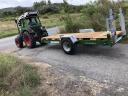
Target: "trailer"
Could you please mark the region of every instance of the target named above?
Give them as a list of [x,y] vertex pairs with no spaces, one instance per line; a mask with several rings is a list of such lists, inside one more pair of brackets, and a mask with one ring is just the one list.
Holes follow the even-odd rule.
[[124,34],[120,31],[117,31],[116,34],[117,39],[114,41],[113,41],[109,32],[91,32],[81,33],[77,33],[61,34],[56,34],[42,38],[42,42],[47,43],[57,43],[61,44],[62,48],[63,49],[65,53],[70,54],[74,54],[76,47],[76,45],[97,45],[110,46],[112,47],[113,46],[117,43],[119,42],[125,38],[126,37],[121,34]]
[[114,20],[113,13],[112,14],[112,9],[110,9],[109,19],[108,17],[107,20],[107,31],[99,32],[85,32],[79,33],[81,32],[75,33],[59,34],[55,34],[50,36],[44,37],[42,38],[42,42],[45,43],[59,43],[61,46],[63,50],[66,54],[73,54],[75,53],[76,45],[96,45],[111,46],[111,47],[115,45],[116,43],[120,42],[124,39],[126,38],[125,21],[123,13],[121,7],[119,10],[120,14],[119,12],[120,21],[121,31],[116,31],[116,28],[114,24],[113,25]]

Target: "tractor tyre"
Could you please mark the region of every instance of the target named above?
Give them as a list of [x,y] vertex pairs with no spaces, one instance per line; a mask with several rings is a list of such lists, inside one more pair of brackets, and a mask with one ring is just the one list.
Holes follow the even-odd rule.
[[61,46],[63,50],[66,54],[72,55],[75,54],[76,44],[75,44],[68,38],[64,38],[66,39],[62,39],[61,42]]
[[47,37],[48,36],[48,32],[46,30],[41,32],[43,32],[42,38],[43,37]]
[[46,38],[47,35],[48,37],[48,32],[46,31],[44,33]]
[[23,35],[24,37],[24,41],[25,45],[29,48],[35,48],[36,47],[36,43],[35,39],[33,35],[25,32]]
[[15,39],[15,43],[18,48],[23,48],[24,47],[23,44],[23,38],[21,36],[17,36]]
[[48,33],[46,29],[43,30],[42,29],[40,33],[43,34],[40,36],[44,37],[48,36]]

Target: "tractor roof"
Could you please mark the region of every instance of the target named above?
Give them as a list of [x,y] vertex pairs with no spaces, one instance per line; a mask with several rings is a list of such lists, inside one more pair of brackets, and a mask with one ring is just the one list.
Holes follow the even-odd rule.
[[38,16],[38,12],[27,12],[23,14],[17,19],[19,21],[23,19],[34,17]]

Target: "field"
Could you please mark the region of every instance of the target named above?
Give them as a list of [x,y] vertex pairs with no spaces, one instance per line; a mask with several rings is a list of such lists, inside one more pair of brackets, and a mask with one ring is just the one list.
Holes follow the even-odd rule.
[[0,38],[4,38],[5,37],[15,35],[17,32],[16,26],[13,20],[9,19],[11,20],[1,20],[0,23]]
[[[13,17],[8,17],[0,19],[0,38],[2,38],[10,36],[16,35],[18,31],[14,20],[16,19]],[[56,14],[52,15],[51,14],[48,14],[40,16],[40,18],[42,25],[46,27],[47,28],[58,26],[60,26],[64,25],[64,20],[63,22],[64,15],[60,14]],[[74,18],[79,17],[80,13],[76,13],[78,14],[72,14],[70,15]]]
[[6,54],[1,54],[0,52],[0,96],[32,96],[32,92],[33,88],[37,88],[35,87],[40,84],[40,77],[37,71],[37,68],[29,64],[27,64],[23,62],[17,58],[14,57]]

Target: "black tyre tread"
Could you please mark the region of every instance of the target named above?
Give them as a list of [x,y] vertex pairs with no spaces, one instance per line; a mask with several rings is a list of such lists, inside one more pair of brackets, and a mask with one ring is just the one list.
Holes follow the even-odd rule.
[[[24,47],[23,44],[23,40],[21,36],[20,35],[16,37],[15,40],[18,39],[19,43],[19,48],[23,48]],[[18,46],[17,45],[17,47],[18,47]]]
[[29,36],[31,40],[31,46],[27,46],[30,48],[35,48],[36,46],[36,42],[33,36],[33,35],[30,34]]
[[43,31],[42,29],[43,34],[43,38],[44,37],[48,36],[48,33],[46,29],[44,29]]
[[48,36],[48,32],[46,30],[45,35],[46,36]]

